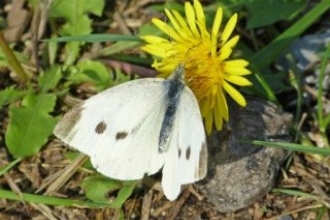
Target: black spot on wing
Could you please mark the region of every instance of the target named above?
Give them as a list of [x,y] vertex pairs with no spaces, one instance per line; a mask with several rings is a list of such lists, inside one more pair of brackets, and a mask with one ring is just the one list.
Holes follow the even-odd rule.
[[178,152],[178,156],[180,159],[181,155],[181,149],[179,147]]
[[127,132],[118,132],[116,135],[116,141],[121,140],[126,138],[128,134]]
[[191,149],[189,145],[186,150],[186,154],[185,155],[187,160],[191,159],[190,158],[191,153]]
[[100,122],[99,122],[95,128],[95,132],[98,134],[100,134],[104,133],[104,132],[106,129],[107,125],[102,121]]

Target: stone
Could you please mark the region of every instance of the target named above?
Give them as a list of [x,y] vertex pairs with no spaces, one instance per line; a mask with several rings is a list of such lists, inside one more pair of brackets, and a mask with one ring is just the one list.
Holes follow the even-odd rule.
[[281,165],[288,155],[287,151],[278,148],[264,147],[254,145],[240,142],[237,140],[251,140],[274,141],[288,142],[292,139],[289,134],[289,129],[293,115],[284,112],[273,103],[254,98],[248,98],[246,108],[238,107],[236,103],[229,104],[230,119],[221,132],[215,130],[208,139],[208,151],[209,155],[208,164],[208,172],[206,178],[197,184],[197,186],[210,202],[213,203],[218,211],[224,213],[232,212],[246,207],[254,203],[264,197],[273,187],[280,170]]

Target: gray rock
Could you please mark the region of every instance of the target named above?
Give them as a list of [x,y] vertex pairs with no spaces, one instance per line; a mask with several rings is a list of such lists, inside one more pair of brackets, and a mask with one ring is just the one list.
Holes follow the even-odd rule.
[[221,132],[215,132],[208,138],[208,149],[209,153],[208,172],[207,177],[197,185],[205,195],[215,206],[220,212],[224,213],[233,212],[239,209],[244,208],[259,200],[268,192],[272,189],[282,163],[286,157],[288,152],[281,149],[264,147],[239,142],[236,140],[261,140],[270,141],[274,140],[287,142],[290,141],[289,131],[292,115],[287,113],[283,113],[275,104],[257,99],[249,98],[247,107],[243,108],[238,107],[236,103],[229,106],[230,118],[229,122]]

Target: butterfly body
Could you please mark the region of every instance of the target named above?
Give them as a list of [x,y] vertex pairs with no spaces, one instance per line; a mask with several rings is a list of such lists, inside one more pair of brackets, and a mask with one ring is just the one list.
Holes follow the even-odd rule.
[[[163,86],[164,84],[164,89],[168,91],[167,92],[165,100],[165,112],[160,132],[159,137],[159,151],[162,152],[166,151],[168,142],[171,132],[175,115],[178,105],[180,101],[182,90],[183,90],[185,86],[182,80],[183,76],[176,74],[168,80],[164,81]],[[182,71],[180,70],[177,72],[179,73]]]
[[170,200],[174,200],[180,192],[181,185],[194,182],[204,177],[206,173],[206,166],[207,158],[205,133],[197,101],[191,90],[185,85],[183,80],[184,68],[181,64],[168,79],[152,78],[134,80],[106,90],[88,99],[81,104],[71,109],[55,127],[54,134],[66,143],[91,157],[92,164],[99,172],[109,177],[122,180],[136,180],[155,173],[162,169],[163,174],[162,183],[165,196]]

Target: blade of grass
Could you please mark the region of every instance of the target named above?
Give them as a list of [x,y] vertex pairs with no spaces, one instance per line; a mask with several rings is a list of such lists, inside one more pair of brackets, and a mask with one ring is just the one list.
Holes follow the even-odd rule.
[[91,35],[86,35],[68,36],[55,38],[49,39],[44,39],[44,41],[49,42],[69,42],[73,41],[84,42],[100,42],[119,41],[133,41],[142,42],[142,40],[140,37],[136,36],[127,35],[111,34],[89,34]]
[[88,202],[84,201],[67,199],[63,198],[59,198],[47,196],[33,194],[23,193],[20,195],[18,195],[11,191],[0,189],[0,198],[13,200],[20,201],[39,203],[48,205],[61,206],[76,206],[83,207],[96,208],[111,207],[111,204],[104,204],[100,203]]
[[329,204],[328,203],[327,199],[325,199],[320,196],[315,195],[308,193],[297,190],[290,189],[276,188],[272,190],[272,192],[283,193],[289,195],[301,197],[311,199],[319,202],[325,205]]
[[294,40],[320,17],[324,13],[330,8],[330,0],[325,0],[320,2],[303,17],[279,36],[272,42],[257,53],[251,58],[251,62],[255,65],[260,69],[261,69],[272,63],[281,54],[286,51],[289,46],[292,42]]
[[16,159],[2,168],[0,170],[0,176],[4,175],[5,173],[18,163],[22,160],[22,158],[18,158]]
[[[276,60],[280,55],[284,53],[292,42],[311,25],[324,13],[330,8],[330,0],[324,0],[319,3],[303,17],[294,24],[284,32],[280,35],[273,41],[258,52],[249,60],[252,67],[260,70],[260,71]],[[268,99],[274,102],[277,102],[276,96],[271,88],[267,82],[259,71],[254,71],[256,79],[264,90],[266,95]]]
[[322,198],[318,196],[308,193],[306,193],[301,191],[289,189],[287,189],[276,188],[272,190],[272,192],[277,193],[283,193],[289,195],[302,197],[312,199],[318,201],[322,201]]
[[264,90],[265,91],[267,100],[277,103],[279,103],[272,88],[269,85],[262,74],[258,71],[254,71],[255,74],[254,75]]
[[323,93],[323,82],[325,75],[326,68],[329,61],[330,53],[330,43],[328,43],[326,52],[323,59],[322,59],[320,71],[320,74],[318,78],[318,85],[317,102],[317,106],[318,122],[320,126],[320,129],[322,133],[325,133],[325,129],[326,130],[328,121],[324,119],[323,110],[323,99],[322,101]]
[[286,56],[286,57],[290,67],[289,72],[290,83],[293,88],[295,88],[295,89],[297,93],[297,100],[296,109],[297,109],[295,114],[294,123],[295,129],[297,130],[298,125],[301,118],[303,101],[303,82],[302,75],[297,68],[296,62],[294,61],[294,57],[290,54]]
[[252,141],[245,141],[239,140],[239,142],[254,144],[256,145],[268,147],[276,147],[288,150],[301,152],[308,153],[313,153],[322,155],[326,156],[330,156],[330,149],[326,148],[320,148],[313,146],[306,146],[298,144],[283,142],[270,142],[254,140]]

